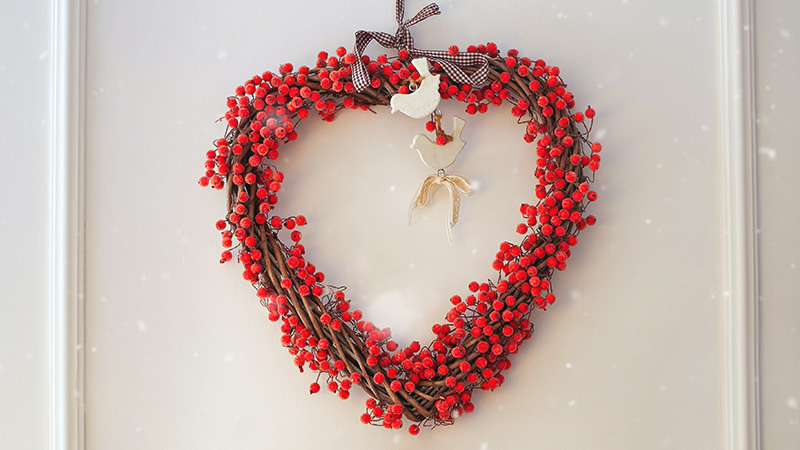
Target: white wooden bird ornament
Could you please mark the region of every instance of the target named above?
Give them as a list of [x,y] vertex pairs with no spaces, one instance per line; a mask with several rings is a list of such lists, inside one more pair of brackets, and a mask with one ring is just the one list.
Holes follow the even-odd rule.
[[[453,136],[447,136],[447,142],[441,145],[420,134],[414,137],[411,147],[417,151],[424,164],[437,171],[434,175],[427,177],[420,186],[412,201],[409,210],[409,222],[410,222],[415,208],[428,206],[436,190],[439,185],[443,185],[449,190],[449,213],[446,217],[446,228],[448,241],[452,246],[452,227],[458,222],[461,198],[460,193],[470,196],[474,191],[471,181],[462,175],[454,174],[447,174],[444,169],[454,163],[457,156],[466,144],[461,138],[461,133],[465,125],[465,120],[459,117],[453,116]],[[437,134],[444,135],[440,122],[441,114],[437,110],[433,117],[437,124]]]
[[457,156],[464,147],[466,143],[461,138],[461,133],[466,123],[464,119],[454,116],[453,119],[453,133],[450,140],[444,145],[439,145],[423,134],[419,134],[414,137],[411,145],[418,153],[424,164],[433,169],[438,170],[448,167],[454,163]]
[[413,118],[418,119],[426,117],[435,111],[441,99],[439,91],[439,83],[440,75],[433,75],[429,72],[427,58],[416,58],[412,62],[417,71],[421,75],[421,80],[416,90],[408,94],[395,94],[391,97],[390,104],[392,113],[399,111]]

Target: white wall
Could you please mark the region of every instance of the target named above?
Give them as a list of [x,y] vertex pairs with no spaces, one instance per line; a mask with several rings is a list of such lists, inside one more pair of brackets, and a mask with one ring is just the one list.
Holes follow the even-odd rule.
[[[224,196],[196,187],[205,151],[223,129],[213,121],[223,112],[225,97],[246,78],[284,62],[311,63],[319,50],[351,45],[355,29],[394,30],[391,1],[366,9],[356,1],[301,3],[303,23],[319,31],[298,38],[287,2],[87,2],[86,55],[86,449],[371,447],[468,448],[666,448],[726,448],[725,423],[721,207],[720,13],[717,2],[651,2],[493,3],[467,0],[439,2],[444,13],[412,28],[419,48],[492,41],[559,65],[580,106],[589,103],[599,111],[595,136],[605,144],[598,181],[601,197],[593,209],[601,222],[582,236],[568,270],[554,278],[558,302],[536,318],[536,334],[517,357],[501,390],[477,396],[477,413],[417,438],[359,425],[364,395],[342,402],[327,394],[306,395],[310,374],[298,374],[278,342],[279,333],[233,266],[219,266],[215,220],[224,214]],[[401,341],[426,338],[430,324],[446,310],[441,300],[463,290],[470,279],[489,277],[488,264],[498,242],[512,238],[516,203],[531,197],[525,149],[507,113],[468,118],[465,149],[456,170],[481,183],[478,194],[464,201],[453,249],[444,244],[441,202],[404,225],[409,195],[428,172],[405,147],[421,125],[404,117],[350,113],[329,124],[303,124],[301,139],[279,161],[288,178],[281,208],[305,213],[313,221],[304,237],[331,282],[347,284],[354,300],[379,324],[391,326]],[[18,169],[47,166],[50,64],[49,4],[12,8],[2,19],[4,37],[24,37],[25,45],[0,47],[1,134],[4,156],[2,184],[0,303],[0,443],[9,448],[47,448],[49,376],[46,201],[25,201],[47,198],[49,173]],[[791,232],[797,212],[781,200],[800,193],[790,180],[797,163],[791,120],[800,111],[790,75],[797,67],[797,19],[777,3],[760,4],[756,11],[756,47],[762,302],[762,387],[765,448],[789,448],[800,442],[798,412],[797,318],[796,243]],[[409,0],[408,16],[427,2]],[[445,105],[446,114],[458,113],[458,105]]]
[[756,3],[756,80],[757,96],[759,185],[761,303],[762,325],[762,388],[765,448],[786,448],[786,442],[800,442],[800,355],[796,350],[800,345],[800,259],[798,255],[800,240],[797,223],[800,216],[793,200],[798,194],[797,171],[800,165],[800,130],[794,123],[800,103],[800,92],[796,86],[796,73],[800,65],[800,24],[797,19],[800,15],[800,4],[796,2]]
[[0,445],[4,448],[46,448],[48,440],[48,391],[49,347],[48,342],[49,180],[50,98],[51,37],[48,26],[51,22],[49,1],[4,3],[0,21],[0,139],[0,206],[0,324]]

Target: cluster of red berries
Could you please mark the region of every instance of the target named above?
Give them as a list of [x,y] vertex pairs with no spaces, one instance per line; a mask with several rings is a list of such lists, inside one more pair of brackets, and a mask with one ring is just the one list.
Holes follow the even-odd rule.
[[[230,209],[226,218],[217,222],[224,249],[220,262],[228,262],[236,255],[244,267],[243,277],[253,284],[272,321],[281,321],[282,341],[301,373],[306,367],[319,374],[309,389],[312,394],[322,390],[320,382],[343,399],[349,398],[352,386],[360,386],[370,395],[361,422],[401,429],[404,416],[412,420],[409,432],[416,435],[423,424],[450,424],[463,413],[473,411],[472,390],[493,390],[505,382],[502,372],[512,366],[509,358],[534,331],[530,316],[533,307],[544,309],[556,300],[549,283],[554,270],[564,270],[578,233],[596,220],[584,210],[598,195],[590,189],[588,173],[599,169],[601,145],[588,140],[594,109],[574,113],[575,100],[562,81],[558,67],[519,56],[515,49],[502,56],[494,43],[468,47],[466,51],[486,54],[491,65],[486,85],[474,86],[454,82],[434,63],[433,71],[441,74],[440,96],[466,103],[466,111],[472,115],[510,102],[512,115],[525,126],[524,140],[536,146],[536,203],[520,205],[523,221],[515,228],[521,236],[520,243],[502,242],[491,266],[502,275],[499,282],[469,283],[467,296],[453,295],[445,323],[433,325],[434,340],[425,347],[415,342],[401,349],[389,332],[363,319],[361,311],[352,309],[342,289],[325,285],[325,275],[306,259],[300,228],[306,224],[305,216],[281,217],[273,212],[285,176],[270,163],[278,158],[280,145],[297,139],[296,124],[314,110],[328,122],[343,108],[360,109],[387,104],[392,94],[409,92],[408,82],[420,78],[407,51],[401,49],[397,59],[362,57],[371,79],[369,90],[356,93],[350,73],[357,56],[340,46],[333,55],[320,51],[315,68],[281,65],[277,73],[265,72],[246,81],[227,102],[225,118],[229,128],[225,138],[214,141],[215,149],[207,152],[206,171],[199,184],[219,189],[228,184]],[[458,54],[458,46],[450,46],[449,53]],[[433,132],[434,123],[425,124]]]

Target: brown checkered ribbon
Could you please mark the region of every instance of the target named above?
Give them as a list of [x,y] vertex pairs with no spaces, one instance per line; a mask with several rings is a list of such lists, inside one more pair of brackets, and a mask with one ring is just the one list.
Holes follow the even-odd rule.
[[[357,58],[352,67],[352,77],[355,88],[359,92],[369,86],[371,81],[366,67],[362,59],[363,52],[367,46],[373,39],[386,48],[406,49],[413,58],[425,57],[432,63],[438,63],[451,79],[457,82],[478,86],[484,83],[488,74],[488,60],[485,54],[470,52],[463,52],[453,55],[446,51],[416,49],[410,32],[409,27],[431,16],[441,14],[438,5],[434,3],[427,5],[409,20],[404,21],[404,6],[405,0],[396,0],[396,19],[399,27],[394,35],[383,32],[358,30],[356,34],[355,54]],[[480,66],[471,76],[465,73],[461,67]]]

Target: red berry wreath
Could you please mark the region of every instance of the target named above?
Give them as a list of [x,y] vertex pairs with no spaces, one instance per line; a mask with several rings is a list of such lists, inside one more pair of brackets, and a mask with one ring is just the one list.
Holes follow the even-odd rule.
[[[325,388],[346,400],[353,386],[360,386],[369,396],[361,422],[401,429],[404,415],[412,424],[408,431],[417,435],[420,425],[452,424],[461,413],[473,411],[473,389],[492,390],[504,383],[503,371],[511,366],[509,358],[534,331],[529,317],[533,308],[544,309],[556,300],[550,282],[554,270],[564,270],[579,232],[596,220],[584,210],[596,197],[589,175],[599,167],[601,145],[588,140],[595,111],[574,112],[575,102],[556,66],[519,56],[515,49],[503,56],[494,43],[468,47],[464,53],[455,46],[441,52],[415,50],[407,27],[439,11],[431,4],[409,21],[403,22],[402,0],[398,0],[398,32],[395,36],[359,31],[355,54],[340,46],[333,56],[321,51],[313,68],[283,64],[277,73],[268,72],[251,77],[227,101],[227,133],[207,152],[206,171],[199,184],[219,189],[228,186],[229,213],[216,226],[222,233],[222,263],[236,259],[244,265],[243,277],[254,286],[272,321],[281,322],[282,343],[293,357],[296,367],[319,372],[309,392],[321,391],[319,380],[325,381]],[[536,148],[534,203],[520,205],[519,242],[501,242],[491,267],[499,273],[499,282],[471,282],[465,295],[454,295],[444,322],[432,325],[433,338],[427,346],[416,342],[401,348],[388,331],[369,322],[351,305],[342,288],[326,285],[324,274],[306,259],[300,228],[306,224],[306,216],[280,217],[273,213],[285,177],[272,162],[278,160],[281,146],[297,140],[296,124],[314,113],[331,122],[342,109],[365,110],[390,103],[392,95],[409,93],[408,82],[420,77],[410,58],[425,55],[434,63],[431,72],[440,75],[440,98],[464,102],[468,114],[484,113],[507,102],[516,121],[524,125],[523,140]],[[374,60],[360,53],[371,38],[400,49],[396,59],[381,55]]]

